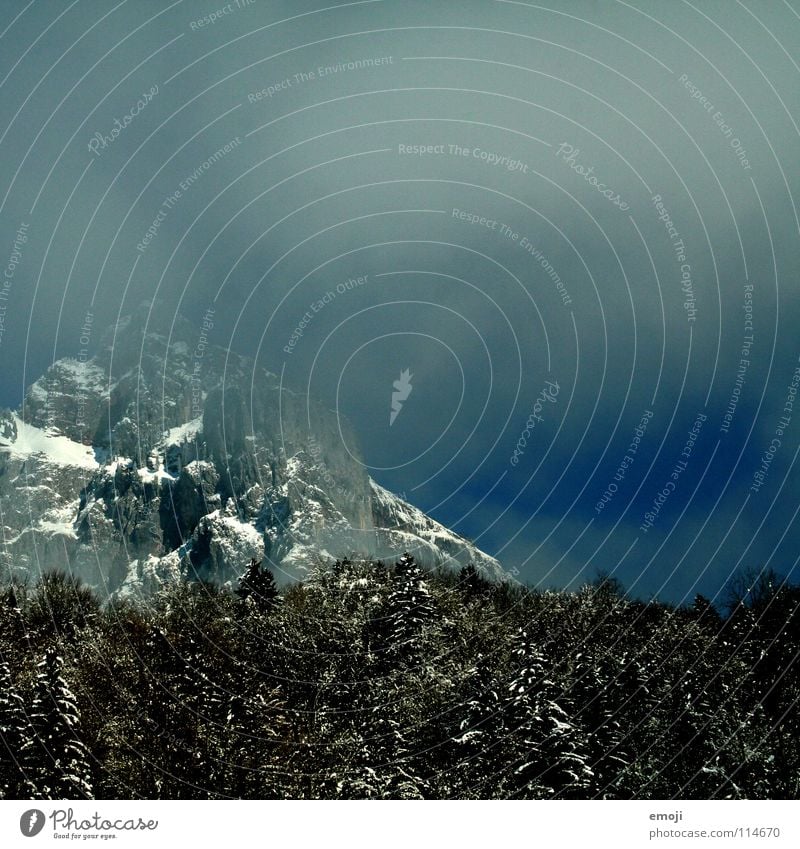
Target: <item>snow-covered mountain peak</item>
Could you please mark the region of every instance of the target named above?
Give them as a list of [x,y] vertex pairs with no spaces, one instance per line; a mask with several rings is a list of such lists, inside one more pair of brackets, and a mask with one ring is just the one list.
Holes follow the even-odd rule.
[[494,579],[507,577],[497,562],[469,542],[368,478],[363,465],[344,448],[337,415],[302,395],[282,389],[274,375],[245,358],[206,344],[199,372],[193,363],[196,329],[179,320],[170,331],[141,332],[141,323],[151,312],[145,305],[134,318],[107,332],[97,354],[89,360],[61,359],[30,387],[19,413],[0,413],[0,573],[22,573],[57,568],[71,571],[105,592],[143,593],[183,575],[223,583],[237,579],[252,556],[264,559],[282,582],[303,578],[325,558],[358,554],[389,560],[408,550],[424,565],[457,567],[472,562]]

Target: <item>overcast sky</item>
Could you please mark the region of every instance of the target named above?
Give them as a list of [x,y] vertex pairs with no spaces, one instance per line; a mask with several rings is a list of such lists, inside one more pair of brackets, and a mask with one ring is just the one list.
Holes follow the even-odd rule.
[[[768,565],[788,573],[796,559],[800,404],[791,405],[798,367],[800,14],[795,2],[527,2],[375,0],[364,2],[76,2],[3,4],[0,22],[0,229],[4,276],[0,284],[0,405],[17,406],[26,387],[58,356],[77,356],[86,312],[103,328],[145,299],[155,299],[162,316],[184,315],[199,326],[206,309],[216,310],[211,341],[251,355],[293,388],[321,399],[353,422],[371,476],[475,541],[531,583],[565,586],[611,571],[637,595],[683,600],[698,592],[714,597],[734,568]],[[393,390],[400,406],[390,425]]]

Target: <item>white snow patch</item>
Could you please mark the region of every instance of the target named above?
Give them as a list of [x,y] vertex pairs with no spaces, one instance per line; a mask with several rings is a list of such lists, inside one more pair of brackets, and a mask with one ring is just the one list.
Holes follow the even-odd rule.
[[78,388],[100,390],[107,393],[109,388],[106,372],[100,367],[89,361],[82,361],[72,358],[63,358],[55,364],[61,372],[69,375],[74,381]]
[[119,467],[128,468],[133,465],[132,459],[127,457],[119,456],[104,466],[104,471],[113,477]]
[[53,535],[63,535],[77,540],[77,534],[76,534],[71,520],[65,521],[53,521],[45,519],[41,519],[35,528],[36,531],[46,534]]
[[74,521],[77,515],[79,501],[75,500],[66,506],[49,510],[33,524],[28,525],[18,534],[12,538],[5,539],[5,546],[13,545],[23,539],[26,535],[34,533],[50,536],[57,535],[62,535],[72,539],[78,539],[74,529]]
[[497,560],[479,549],[470,541],[441,524],[420,510],[370,479],[373,503],[378,509],[381,520],[388,524],[374,530],[379,549],[388,545],[397,549],[405,548],[419,558],[432,558],[434,562],[456,568],[471,562],[494,577],[506,580],[508,577]]
[[218,510],[208,515],[222,523],[233,533],[248,544],[258,546],[263,545],[263,539],[262,535],[253,525],[241,521],[234,516],[228,516],[220,515]]
[[184,443],[193,441],[203,429],[203,422],[202,415],[196,418],[176,427],[170,429],[165,432],[165,436],[163,442],[164,446],[176,445],[180,445]]
[[162,465],[159,465],[159,468],[155,470],[151,470],[145,467],[140,468],[137,470],[139,476],[143,483],[151,483],[160,482],[164,480],[173,481],[178,479],[165,471]]
[[128,565],[128,572],[122,585],[116,594],[119,598],[135,599],[148,597],[165,586],[176,583],[181,579],[180,561],[185,552],[183,548],[174,551],[163,557],[159,558],[151,554],[144,561],[134,560]]
[[9,451],[13,459],[25,459],[32,455],[45,455],[47,459],[59,465],[91,469],[99,468],[92,447],[83,445],[62,435],[57,435],[24,422],[15,413],[13,417],[17,430],[17,436],[13,443],[0,438],[0,450]]

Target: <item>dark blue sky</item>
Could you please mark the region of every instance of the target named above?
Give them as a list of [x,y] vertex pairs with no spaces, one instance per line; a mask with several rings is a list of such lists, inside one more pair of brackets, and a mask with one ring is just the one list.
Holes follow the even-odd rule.
[[[162,315],[182,314],[198,325],[208,307],[216,309],[212,341],[251,355],[297,390],[320,398],[353,422],[371,475],[469,537],[533,583],[569,585],[608,570],[639,594],[682,600],[699,591],[713,597],[735,568],[769,566],[787,573],[796,559],[800,409],[792,404],[798,362],[800,17],[791,4],[564,2],[273,2],[80,2],[5,6],[0,26],[0,233],[3,258],[0,402],[13,407],[54,357],[78,355],[87,310],[100,328],[152,297]],[[407,368],[411,389],[390,426],[393,384]]]

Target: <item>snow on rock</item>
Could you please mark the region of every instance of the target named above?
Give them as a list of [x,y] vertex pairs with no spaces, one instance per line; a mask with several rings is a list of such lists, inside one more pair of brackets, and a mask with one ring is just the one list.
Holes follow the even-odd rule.
[[93,449],[62,435],[30,425],[14,414],[13,421],[16,431],[15,437],[10,442],[8,438],[0,438],[0,451],[7,451],[13,459],[25,459],[31,455],[44,455],[50,462],[64,466],[70,466],[87,469],[96,469],[98,465]]
[[79,508],[78,499],[62,507],[53,508],[45,513],[34,528],[41,533],[51,535],[61,535],[68,538],[78,540],[75,525]]
[[116,387],[115,381],[111,380],[104,364],[91,360],[78,360],[71,357],[56,361],[27,391],[23,404],[23,418],[30,424],[42,429],[53,428],[77,442],[84,442],[93,439],[105,413],[107,419],[110,398]]
[[78,507],[77,502],[68,506],[47,511],[42,517],[37,519],[31,524],[14,537],[6,537],[3,541],[6,547],[13,547],[25,539],[26,535],[40,534],[46,537],[60,536],[72,540],[78,540],[74,525]]
[[164,470],[163,466],[159,465],[159,467],[155,469],[149,469],[146,467],[140,468],[136,471],[143,483],[153,483],[160,482],[165,480],[170,481],[176,480],[176,477],[170,474]]
[[185,556],[185,550],[176,550],[161,558],[151,555],[141,561],[137,559],[130,563],[127,574],[120,588],[115,595],[120,598],[129,600],[147,598],[164,587],[179,582],[184,574],[181,564]]
[[307,577],[324,563],[330,563],[342,556],[335,548],[331,551],[322,546],[295,543],[277,564],[270,563],[278,583],[283,583],[289,580],[303,579]]
[[466,539],[442,525],[420,510],[379,485],[375,481],[370,480],[378,557],[382,555],[380,550],[385,549],[391,553],[406,549],[425,565],[442,565],[455,568],[472,563],[493,579],[508,579],[508,575],[502,568],[498,561],[479,549]]
[[[219,517],[219,521],[225,529],[225,536],[236,541],[236,543],[249,547],[255,551],[263,545],[263,537],[251,524],[241,521],[234,516],[228,516],[224,515]],[[218,510],[214,514],[210,514],[207,518],[211,520],[218,516]]]
[[72,358],[62,358],[57,364],[63,376],[69,378],[72,387],[81,390],[94,392],[98,391],[107,394],[110,388],[106,371],[90,361],[82,361]]
[[17,432],[14,415],[9,411],[4,409],[0,411],[0,443],[10,444],[16,440]]
[[160,313],[145,303],[133,319],[125,319],[102,338],[97,354],[87,363],[68,358],[55,363],[28,390],[21,415],[0,409],[0,577],[11,571],[36,575],[39,568],[66,568],[107,594],[147,595],[169,582],[192,576],[225,584],[239,577],[252,556],[266,561],[280,582],[302,579],[323,560],[362,555],[394,560],[408,549],[425,565],[458,567],[470,561],[492,578],[508,579],[496,561],[413,506],[369,480],[364,465],[343,446],[357,442],[349,427],[321,405],[283,388],[276,377],[245,358],[209,344],[203,356],[202,393],[198,397],[189,354],[196,344],[197,327],[179,320],[169,338],[146,328]]
[[166,431],[163,444],[166,446],[180,445],[186,442],[194,441],[203,429],[203,422],[202,415],[185,423],[170,429]]
[[163,439],[155,449],[159,452],[163,452],[163,463],[167,472],[173,475],[178,475],[185,466],[204,457],[204,446],[202,442],[203,419],[201,416],[167,430]]
[[242,521],[235,516],[221,515],[220,510],[215,510],[201,518],[192,537],[193,560],[196,574],[203,579],[224,583],[238,578],[251,558],[262,559],[264,555],[264,537],[252,524]]

